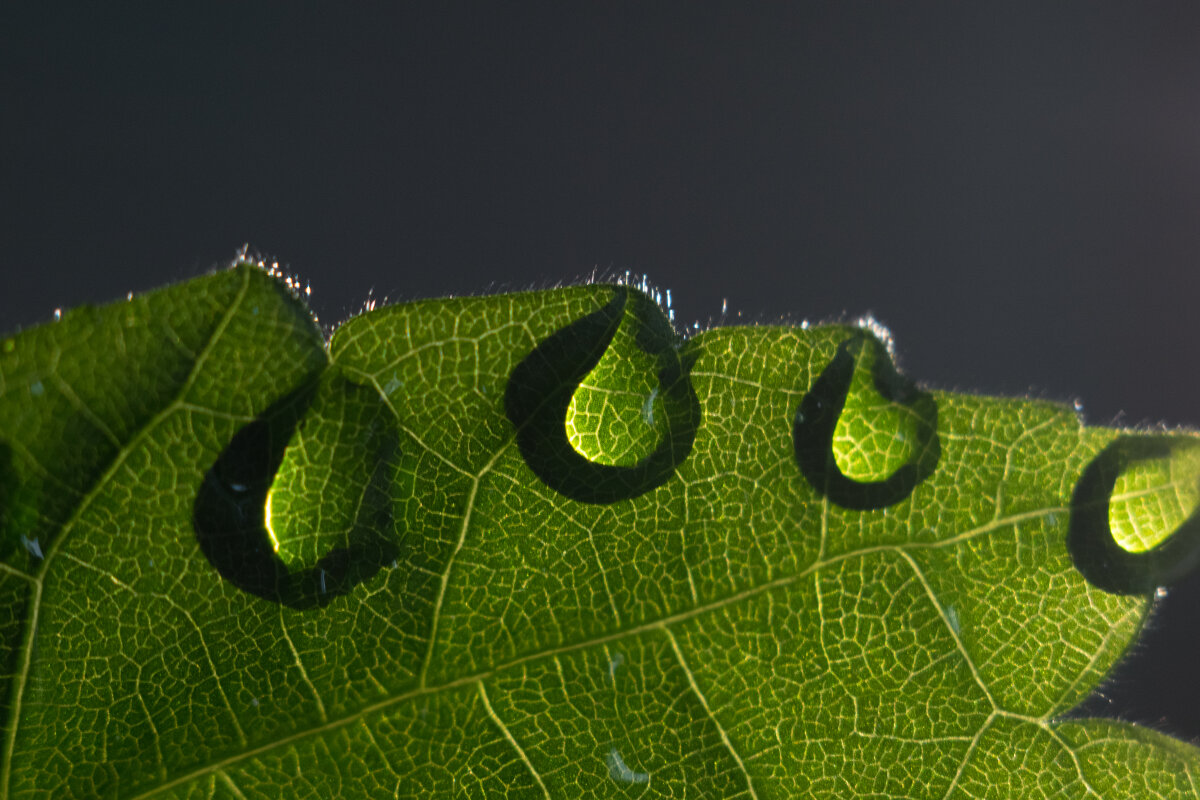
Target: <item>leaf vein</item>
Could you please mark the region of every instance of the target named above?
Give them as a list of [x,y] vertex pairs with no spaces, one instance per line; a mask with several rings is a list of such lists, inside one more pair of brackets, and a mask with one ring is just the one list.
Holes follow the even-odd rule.
[[324,723],[328,721],[326,709],[320,694],[311,680],[290,634],[284,614],[284,606],[280,605],[280,628],[287,645],[293,656],[295,664],[303,681],[309,688],[315,702],[321,722]]
[[418,687],[425,688],[428,672],[431,665],[436,644],[442,609],[451,571],[456,558],[464,544],[470,522],[472,511],[480,480],[477,476],[473,481],[466,501],[458,539],[454,549],[448,557],[440,579],[440,584],[431,617],[427,647],[419,675]]
[[1079,780],[1083,785],[1089,794],[1100,798],[1101,796],[1090,783],[1085,774],[1081,763],[1075,750],[1048,724],[1042,723],[1039,727],[1046,731],[1053,740],[1070,756]]
[[[491,668],[433,685],[421,683],[415,688],[387,697],[318,726],[298,730],[213,763],[198,766],[174,779],[145,791],[132,800],[143,800],[193,779],[247,759],[253,758],[308,737],[341,728],[367,716],[422,696],[435,694],[481,681],[513,667],[539,659],[553,657],[643,634],[710,613],[770,591],[789,586],[812,575],[819,569],[854,558],[889,552],[904,552],[901,545],[879,545],[835,555],[813,563],[796,573],[778,578],[771,582],[743,590],[699,607],[691,608],[660,620],[649,621],[622,631],[616,631],[589,639],[519,656]],[[1003,521],[995,521],[967,534],[976,535],[1001,527]],[[926,549],[943,546],[962,540],[961,535],[953,540],[915,545]],[[1030,518],[1032,512],[1014,516],[1013,522]],[[1040,721],[1005,713],[1004,715],[1035,722]],[[1045,509],[1042,514],[1054,513],[1060,509]]]
[[676,638],[667,626],[663,625],[661,629],[668,639],[675,656],[686,677],[690,687],[708,716],[715,726],[723,743],[745,777],[749,796],[757,800],[757,794],[754,787],[752,778],[745,764],[733,744],[725,729],[716,716],[700,688],[692,671],[689,666]]
[[999,707],[977,667],[966,648],[965,644],[949,618],[946,611],[915,559],[907,552],[901,548],[897,548],[897,552],[910,566],[934,607],[970,670],[975,681],[979,686],[992,707],[993,711],[998,711]]
[[517,741],[509,729],[496,713],[491,705],[482,679],[477,684],[480,697],[488,716],[497,726],[504,737],[515,750],[541,789],[545,797],[550,800],[550,795],[541,776],[534,767],[524,750]]
[[942,800],[949,800],[956,788],[977,747],[979,742],[996,717],[996,713],[992,713],[983,723],[972,739],[966,750]]
[[244,794],[226,771],[222,770],[217,773],[223,780],[232,793],[240,800],[248,800]]
[[[212,331],[206,344],[197,357],[183,385],[174,398],[134,434],[79,502],[71,516],[63,524],[58,535],[49,543],[41,566],[42,575],[46,573],[75,525],[102,489],[122,466],[136,445],[169,416],[190,390],[208,356],[213,350],[239,309],[249,289],[251,272],[243,271],[241,284],[236,295]],[[0,792],[4,798],[9,798],[12,772],[12,761],[19,728],[25,690],[32,661],[32,647],[37,630],[42,598],[42,585],[40,581],[28,611],[24,637],[21,644],[22,662],[20,671],[15,677],[12,688],[8,732],[0,762]]]

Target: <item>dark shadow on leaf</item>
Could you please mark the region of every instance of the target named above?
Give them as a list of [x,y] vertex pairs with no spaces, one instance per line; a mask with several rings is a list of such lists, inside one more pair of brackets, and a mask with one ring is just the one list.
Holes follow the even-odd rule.
[[[940,457],[940,445],[937,434],[937,405],[933,397],[899,374],[885,348],[877,339],[864,333],[857,333],[840,343],[836,355],[822,372],[803,399],[797,411],[793,429],[795,456],[800,470],[811,485],[841,507],[853,510],[869,510],[889,507],[907,498],[919,484],[932,474]],[[911,408],[915,412],[919,426],[916,433],[915,456],[882,481],[861,482],[847,477],[837,465],[833,449],[833,441],[837,424],[850,390],[856,364],[854,348],[873,348],[872,377],[876,391],[886,400]]]
[[1109,504],[1116,482],[1125,470],[1138,462],[1169,457],[1180,440],[1169,437],[1122,436],[1112,442],[1091,461],[1077,483],[1073,494],[1067,545],[1075,566],[1090,583],[1108,592],[1124,594],[1148,594],[1158,587],[1174,584],[1193,572],[1200,564],[1200,510],[1193,512],[1162,544],[1143,552],[1131,552],[1120,546],[1114,539],[1109,521]]
[[[607,504],[640,496],[666,483],[690,452],[702,413],[688,374],[694,359],[679,353],[677,338],[661,311],[646,297],[618,285],[607,305],[569,324],[542,341],[510,374],[505,399],[507,416],[516,429],[516,442],[528,466],[548,487],[579,502]],[[668,419],[667,431],[653,452],[635,464],[627,466],[598,464],[586,459],[571,446],[565,426],[568,407],[577,388],[599,362],[615,336],[628,307],[632,324],[637,324],[636,346],[656,359],[662,404]]]
[[193,509],[194,529],[202,552],[223,578],[250,594],[297,609],[320,608],[368,579],[399,556],[399,546],[380,532],[391,529],[390,505],[387,501],[390,453],[381,452],[363,505],[370,512],[359,517],[349,535],[349,545],[331,550],[311,569],[289,571],[275,553],[263,522],[266,497],[289,441],[312,401],[313,387],[307,387],[284,398],[238,432],[207,473],[199,489]]

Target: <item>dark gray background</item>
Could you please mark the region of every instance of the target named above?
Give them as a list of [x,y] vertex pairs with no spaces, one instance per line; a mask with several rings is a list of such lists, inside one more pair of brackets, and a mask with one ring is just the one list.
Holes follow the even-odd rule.
[[[1090,422],[1200,424],[1200,350],[1194,314],[1200,246],[1200,4],[1038,4],[815,4],[715,11],[697,6],[503,9],[439,5],[436,11],[237,6],[228,11],[163,3],[125,14],[102,8],[0,10],[0,332],[48,320],[54,308],[107,300],[193,276],[229,259],[243,242],[311,282],[316,312],[329,324],[360,308],[370,292],[393,300],[548,285],[593,273],[644,273],[672,294],[679,321],[713,321],[724,304],[750,321],[821,319],[872,311],[892,328],[905,371],[935,387],[1083,401]],[[1174,589],[1136,658],[1107,690],[1116,713],[1199,738],[1200,580]]]

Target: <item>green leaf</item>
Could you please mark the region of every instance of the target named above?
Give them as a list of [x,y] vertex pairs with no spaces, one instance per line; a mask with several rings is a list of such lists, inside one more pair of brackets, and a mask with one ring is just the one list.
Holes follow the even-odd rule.
[[897,373],[886,346],[852,326],[716,328],[682,340],[646,295],[619,285],[385,306],[344,323],[326,345],[304,306],[271,275],[245,265],[101,309],[82,308],[0,343],[0,666],[7,684],[0,791],[7,797],[933,797],[1199,797],[1200,750],[1139,726],[1069,716],[1138,636],[1157,587],[1190,573],[1200,553],[1200,437],[1087,428],[1063,405],[928,391]]

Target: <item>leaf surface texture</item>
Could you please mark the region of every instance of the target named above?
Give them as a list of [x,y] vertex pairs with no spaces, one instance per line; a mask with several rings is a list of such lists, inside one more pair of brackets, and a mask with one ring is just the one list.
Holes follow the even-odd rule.
[[1064,405],[927,391],[896,372],[886,348],[868,333],[848,326],[716,328],[681,340],[648,297],[626,286],[597,286],[386,306],[346,322],[326,344],[307,311],[274,277],[247,265],[103,308],[84,308],[0,342],[0,662],[7,686],[1,790],[7,797],[240,798],[361,796],[770,798],[1197,797],[1197,749],[1139,726],[1063,717],[1096,687],[1140,631],[1158,586],[1196,559],[1197,437],[1084,427]]

